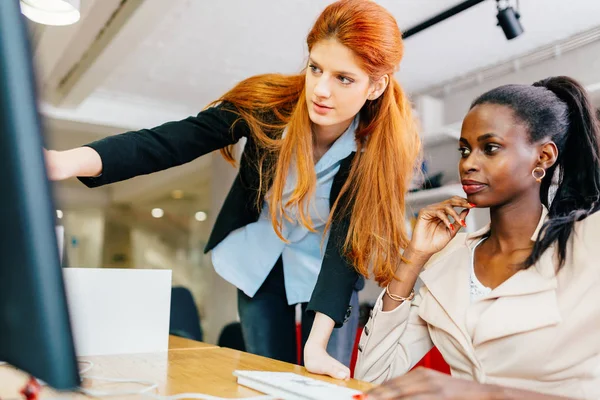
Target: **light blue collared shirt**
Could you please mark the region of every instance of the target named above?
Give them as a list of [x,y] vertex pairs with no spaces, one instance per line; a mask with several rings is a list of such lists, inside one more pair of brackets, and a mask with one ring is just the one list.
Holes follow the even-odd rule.
[[[212,250],[212,261],[217,274],[240,289],[250,297],[254,296],[272,269],[280,256],[282,257],[287,300],[290,305],[309,301],[317,281],[329,235],[328,231],[322,243],[325,227],[330,211],[330,194],[334,178],[339,170],[341,161],[356,151],[355,132],[358,122],[358,115],[348,128],[335,142],[315,165],[317,183],[315,192],[309,203],[309,214],[316,232],[311,232],[298,221],[297,208],[285,210],[292,221],[284,220],[282,234],[290,243],[285,243],[276,234],[271,223],[267,201],[265,202],[258,220],[232,232]],[[292,193],[296,185],[296,174],[294,168],[290,168],[281,200],[285,203]]]

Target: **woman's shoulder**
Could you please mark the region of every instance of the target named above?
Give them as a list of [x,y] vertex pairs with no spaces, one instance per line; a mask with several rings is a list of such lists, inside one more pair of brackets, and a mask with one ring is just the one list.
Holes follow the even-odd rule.
[[600,211],[599,209],[582,220],[575,223],[574,235],[573,238],[575,246],[585,249],[591,255],[595,254],[598,258],[593,262],[598,262],[600,259]]

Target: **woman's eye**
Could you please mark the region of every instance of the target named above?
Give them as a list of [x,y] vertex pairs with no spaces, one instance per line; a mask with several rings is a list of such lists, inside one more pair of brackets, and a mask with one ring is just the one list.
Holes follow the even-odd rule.
[[344,85],[348,85],[354,82],[354,81],[349,78],[348,78],[344,76],[339,76],[338,78],[340,82]]
[[465,147],[460,147],[458,150],[462,157],[467,157],[470,153],[470,149],[469,149]]
[[309,63],[309,67],[313,73],[318,73],[320,72],[319,68],[314,65],[310,64]]
[[497,152],[501,147],[499,145],[493,144],[487,144],[484,149],[486,154],[493,154]]

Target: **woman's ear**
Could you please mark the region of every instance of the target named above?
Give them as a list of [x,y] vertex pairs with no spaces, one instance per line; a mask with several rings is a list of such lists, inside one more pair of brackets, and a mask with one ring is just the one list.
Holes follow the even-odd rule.
[[547,170],[547,169],[551,167],[556,163],[558,156],[558,149],[555,143],[551,141],[541,144],[538,160],[538,165]]
[[389,75],[385,74],[376,81],[373,83],[371,85],[367,99],[370,100],[375,100],[381,96],[387,87],[389,83]]

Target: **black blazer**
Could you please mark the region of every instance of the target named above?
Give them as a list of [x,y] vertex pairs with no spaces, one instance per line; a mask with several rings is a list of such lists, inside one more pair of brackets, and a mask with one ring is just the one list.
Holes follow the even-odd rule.
[[[236,143],[244,136],[248,139],[241,158],[239,171],[217,218],[205,250],[210,251],[234,230],[258,220],[260,212],[256,204],[262,204],[262,199],[257,203],[259,177],[256,165],[258,152],[247,124],[242,119],[235,123],[239,118],[230,105],[220,105],[204,110],[194,117],[189,117],[181,121],[167,123],[155,128],[129,132],[105,138],[87,145],[97,151],[103,162],[103,172],[99,177],[79,178],[87,187],[96,187],[159,171],[189,162],[203,155]],[[341,251],[349,226],[349,216],[338,216],[334,219],[325,252],[321,270],[307,309],[324,313],[333,319],[339,328],[348,317],[351,310],[349,306],[351,296],[355,287],[360,288],[364,281],[347,261]],[[330,195],[330,207],[337,198],[348,176],[354,152],[342,161],[340,168],[334,179]]]

